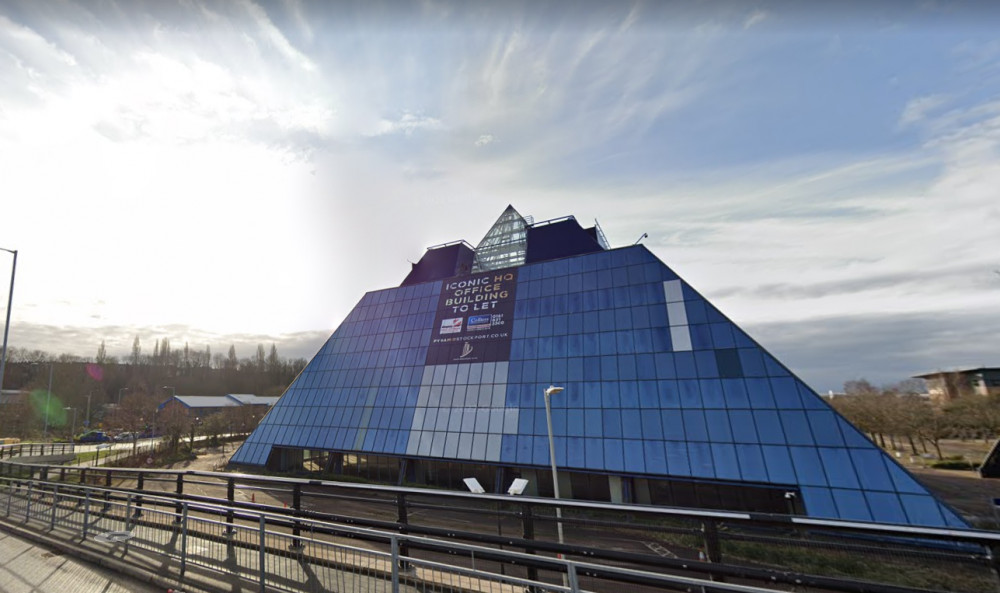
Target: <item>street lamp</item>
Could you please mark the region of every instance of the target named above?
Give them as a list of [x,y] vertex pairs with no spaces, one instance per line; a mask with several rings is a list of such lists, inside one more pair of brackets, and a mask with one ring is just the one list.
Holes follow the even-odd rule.
[[[546,413],[550,458],[552,475],[554,490],[554,497],[557,501],[560,497],[554,443],[551,414],[550,396],[564,391],[563,387],[550,386],[544,390],[544,398]],[[563,529],[561,517],[561,508],[556,505],[556,512],[558,539],[560,544],[564,544],[563,535]]]
[[2,353],[2,357],[0,357],[0,392],[2,392],[3,383],[5,371],[8,337],[9,332],[13,293],[16,269],[17,255],[17,250],[12,250],[4,248],[0,248],[0,250],[6,251],[13,254],[13,260],[10,284],[5,326],[3,338]]
[[75,407],[63,407],[64,410],[73,410],[73,418],[71,432],[70,434],[71,438],[70,440],[73,441],[75,437],[76,412],[77,411]]
[[170,389],[171,391],[171,396],[174,397],[175,397],[176,393],[175,392],[175,388],[172,386],[163,386],[163,389]]
[[123,392],[125,392],[129,391],[129,388],[125,387],[118,389],[118,394],[117,403],[120,407],[121,403],[121,400]]

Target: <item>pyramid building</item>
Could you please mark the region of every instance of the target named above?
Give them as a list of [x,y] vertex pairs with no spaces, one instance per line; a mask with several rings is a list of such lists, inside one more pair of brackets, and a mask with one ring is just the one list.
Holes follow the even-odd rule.
[[536,223],[508,207],[476,248],[462,241],[429,248],[398,287],[367,292],[231,459],[233,465],[330,472],[392,483],[419,483],[462,489],[461,478],[476,477],[488,491],[501,492],[517,477],[529,479],[528,494],[552,494],[544,390],[552,384],[565,390],[552,396],[552,428],[563,497],[662,505],[802,514],[815,517],[933,526],[966,527],[962,519],[642,245],[611,249],[597,224],[586,229],[571,217]]

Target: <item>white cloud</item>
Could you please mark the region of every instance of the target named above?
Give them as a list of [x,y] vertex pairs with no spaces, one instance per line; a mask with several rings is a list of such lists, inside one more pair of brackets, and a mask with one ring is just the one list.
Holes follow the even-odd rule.
[[904,108],[898,123],[899,127],[903,128],[925,120],[932,113],[948,103],[951,98],[946,95],[930,95],[913,99],[908,102]]
[[444,124],[439,119],[427,116],[406,112],[395,120],[383,119],[378,122],[374,130],[369,134],[372,136],[381,136],[401,133],[408,136],[418,131],[437,131],[445,129]]
[[746,30],[760,23],[766,19],[768,15],[767,12],[758,9],[753,11],[746,19],[743,24],[743,29]]
[[490,144],[496,141],[496,138],[491,134],[481,134],[474,143],[476,147],[482,147]]

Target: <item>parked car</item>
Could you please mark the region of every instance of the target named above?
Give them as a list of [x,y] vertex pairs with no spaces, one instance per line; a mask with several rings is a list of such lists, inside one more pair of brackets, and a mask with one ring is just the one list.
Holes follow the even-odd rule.
[[84,443],[102,443],[107,442],[110,440],[105,432],[97,430],[91,430],[93,431],[88,431],[82,434],[77,437],[77,442]]
[[135,433],[129,432],[123,432],[115,436],[113,440],[116,442],[130,442],[135,440]]

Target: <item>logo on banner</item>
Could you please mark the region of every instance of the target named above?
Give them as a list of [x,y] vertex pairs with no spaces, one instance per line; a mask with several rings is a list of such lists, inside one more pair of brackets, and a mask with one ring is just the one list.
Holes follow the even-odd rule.
[[462,329],[463,319],[465,318],[453,318],[442,320],[439,332],[441,334],[447,334],[460,333]]
[[478,315],[470,316],[468,320],[468,331],[487,330],[491,328],[491,315],[486,314],[484,315]]
[[469,342],[465,342],[463,346],[462,351],[459,358],[465,358],[469,356],[473,351],[473,346]]

